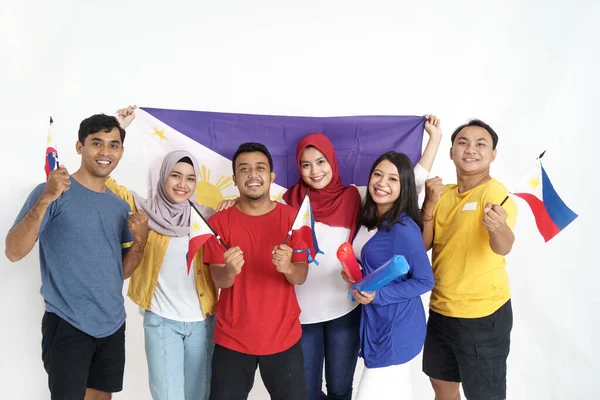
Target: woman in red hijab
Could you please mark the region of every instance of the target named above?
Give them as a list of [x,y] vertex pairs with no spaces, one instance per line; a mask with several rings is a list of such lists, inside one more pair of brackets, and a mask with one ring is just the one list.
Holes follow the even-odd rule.
[[[354,374],[358,357],[360,342],[359,334],[360,314],[358,303],[348,300],[349,284],[340,277],[341,267],[336,255],[338,248],[343,242],[352,241],[357,230],[361,199],[358,189],[354,186],[347,186],[342,183],[337,158],[331,141],[324,134],[314,133],[304,137],[297,145],[296,156],[301,180],[284,194],[283,201],[299,209],[308,188],[315,224],[315,232],[319,247],[323,253],[315,256],[319,264],[311,264],[306,282],[296,288],[297,299],[302,310],[300,318],[303,330],[302,345],[309,400],[335,399],[340,400],[351,400]],[[415,169],[417,184],[422,189],[432,165],[441,139],[439,120],[434,116],[426,115],[425,129],[430,136],[429,142],[421,159]],[[327,395],[321,392],[324,365]]]

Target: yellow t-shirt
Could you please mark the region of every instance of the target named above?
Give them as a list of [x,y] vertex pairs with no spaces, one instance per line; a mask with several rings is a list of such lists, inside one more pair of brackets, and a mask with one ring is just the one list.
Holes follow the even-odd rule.
[[[445,185],[444,193],[434,208],[434,235],[432,259],[432,266],[436,284],[430,296],[430,309],[445,316],[461,318],[477,318],[490,315],[503,305],[510,297],[510,291],[505,258],[493,252],[489,243],[489,235],[482,225],[484,207],[487,203],[500,204],[508,194],[508,190],[496,179],[491,180],[464,193],[458,193],[458,185]],[[507,224],[513,230],[516,221],[517,207],[510,197],[503,206],[508,213]]]

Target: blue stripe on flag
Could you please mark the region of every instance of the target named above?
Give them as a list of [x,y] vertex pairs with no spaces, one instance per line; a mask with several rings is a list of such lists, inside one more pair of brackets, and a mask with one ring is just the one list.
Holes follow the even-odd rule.
[[542,196],[545,208],[553,221],[557,226],[561,230],[571,223],[578,215],[571,210],[562,200],[554,189],[552,184],[543,166],[541,167],[542,173]]

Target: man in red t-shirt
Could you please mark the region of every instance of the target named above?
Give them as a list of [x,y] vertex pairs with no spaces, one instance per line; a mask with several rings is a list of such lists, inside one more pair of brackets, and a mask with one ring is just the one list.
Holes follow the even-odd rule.
[[257,364],[266,387],[273,399],[306,400],[307,395],[300,341],[302,331],[299,320],[300,310],[293,286],[303,284],[308,273],[307,252],[310,244],[305,243],[293,232],[287,245],[283,244],[298,212],[291,207],[270,200],[270,186],[275,178],[270,154],[264,145],[257,143],[243,143],[232,158],[235,184],[241,194],[237,205],[213,215],[208,222],[230,248],[226,250],[217,240],[211,239],[205,245],[204,262],[210,265],[213,280],[221,290],[217,308],[218,315],[214,333],[215,347],[212,363],[211,400],[246,399],[253,385]]

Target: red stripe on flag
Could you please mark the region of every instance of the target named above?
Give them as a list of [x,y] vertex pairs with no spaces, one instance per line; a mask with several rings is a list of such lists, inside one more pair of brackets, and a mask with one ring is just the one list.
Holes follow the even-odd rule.
[[554,223],[547,211],[543,202],[539,198],[532,194],[528,193],[514,193],[514,195],[519,197],[526,201],[530,207],[534,215],[539,232],[544,238],[546,243],[547,242],[560,232],[560,228]]
[[214,235],[211,233],[209,234],[205,234],[196,236],[190,239],[189,244],[187,258],[187,270],[189,275],[191,264],[195,256],[198,251],[207,240]]
[[312,229],[308,226],[304,225],[295,231],[299,237],[303,247],[298,249],[294,248],[294,250],[310,250],[312,258],[316,257],[315,249],[313,244]]

